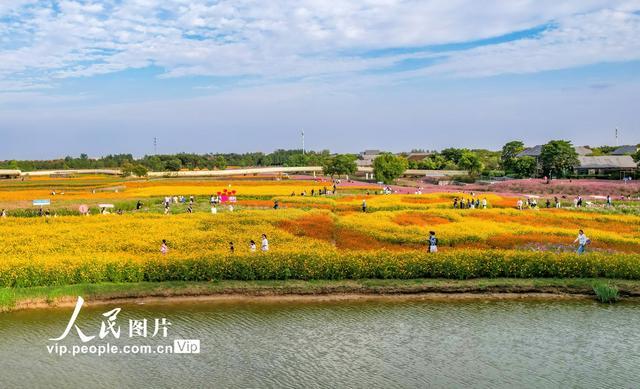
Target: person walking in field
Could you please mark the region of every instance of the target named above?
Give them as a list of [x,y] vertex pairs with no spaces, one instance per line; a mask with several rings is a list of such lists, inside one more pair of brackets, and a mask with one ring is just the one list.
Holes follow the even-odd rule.
[[612,207],[613,206],[611,196],[609,195],[607,195],[606,199],[606,203],[608,207]]
[[366,213],[367,209],[366,199],[364,199],[362,203],[362,212]]
[[261,251],[265,252],[268,251],[269,251],[269,243],[266,234],[262,234],[261,247]]
[[482,208],[485,209],[487,208],[487,200],[488,199],[484,198],[482,200]]
[[2,218],[6,218],[7,216],[7,214],[5,209],[2,209],[0,213],[0,217]]
[[437,247],[438,243],[438,239],[437,239],[435,231],[430,231],[428,252],[431,253],[435,253],[438,251]]
[[559,199],[556,195],[554,198],[555,206],[555,208],[560,208],[561,206],[561,204]]
[[166,255],[168,252],[168,247],[165,239],[163,239],[162,242],[160,250],[163,255]]
[[141,209],[143,204],[142,203],[139,199],[136,204],[136,210],[140,210]]
[[578,243],[577,253],[580,254],[584,253],[587,245],[590,244],[591,240],[584,234],[583,230],[579,230],[579,232],[578,236],[574,241],[574,243]]
[[256,246],[256,242],[254,240],[250,240],[250,243],[249,247],[251,252],[255,252],[257,248]]
[[518,210],[522,210],[523,208],[523,203],[522,199],[519,199],[517,202],[517,208]]

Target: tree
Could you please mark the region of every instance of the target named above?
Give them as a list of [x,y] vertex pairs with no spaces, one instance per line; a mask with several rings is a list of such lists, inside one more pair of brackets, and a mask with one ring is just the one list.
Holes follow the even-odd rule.
[[289,156],[285,162],[285,166],[300,167],[309,165],[309,159],[308,155],[300,153],[298,154],[294,154]]
[[406,158],[396,156],[390,153],[383,153],[375,159],[373,165],[374,171],[374,175],[377,181],[381,181],[386,184],[391,184],[396,179],[401,176],[408,167],[408,162]]
[[227,165],[227,161],[226,160],[222,155],[217,155],[219,156],[216,156],[213,162],[213,164],[217,169],[222,170],[226,169]]
[[357,168],[356,162],[356,158],[354,155],[346,154],[336,155],[336,156],[332,158],[326,159],[323,165],[323,173],[330,176],[337,175],[355,175]]
[[147,176],[148,172],[148,170],[145,166],[140,164],[136,164],[132,170],[132,173],[137,176],[139,177],[143,177]]
[[639,150],[634,154],[632,155],[632,159],[633,158],[635,162],[640,164],[640,147],[639,145]]
[[503,146],[501,155],[500,159],[502,167],[506,173],[514,172],[515,168],[516,159],[517,154],[524,150],[524,143],[520,141],[512,141],[507,143]]
[[182,166],[182,161],[177,158],[173,158],[175,159],[168,160],[165,165],[165,168],[170,171],[177,171],[181,170]]
[[566,176],[568,171],[579,164],[578,155],[575,150],[570,141],[558,140],[553,140],[542,146],[540,158],[544,174],[549,176],[560,177]]
[[458,166],[460,168],[468,171],[470,175],[476,175],[480,173],[484,168],[484,164],[480,160],[480,159],[476,153],[469,151],[464,151],[461,155],[459,159]]
[[537,168],[537,163],[536,159],[530,156],[524,156],[516,159],[512,163],[512,172],[518,176],[522,178],[531,177],[535,175]]
[[122,175],[126,177],[133,175],[140,177],[143,177],[147,175],[148,171],[146,167],[140,164],[134,164],[127,162],[122,165],[121,172],[122,170]]
[[453,162],[457,165],[464,152],[469,150],[463,149],[451,148],[447,148],[442,150],[440,154],[447,160]]

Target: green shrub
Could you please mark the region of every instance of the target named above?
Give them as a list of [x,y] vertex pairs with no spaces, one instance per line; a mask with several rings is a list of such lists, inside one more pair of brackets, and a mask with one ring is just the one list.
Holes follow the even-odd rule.
[[599,283],[592,286],[598,300],[603,303],[612,303],[616,302],[619,298],[619,292],[618,288],[609,284],[605,283]]

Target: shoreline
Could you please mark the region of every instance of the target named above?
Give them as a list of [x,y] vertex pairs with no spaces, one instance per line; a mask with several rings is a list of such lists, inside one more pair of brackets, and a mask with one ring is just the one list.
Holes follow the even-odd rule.
[[0,289],[0,312],[8,312],[21,310],[71,307],[75,305],[77,296],[83,296],[87,307],[111,304],[160,304],[209,302],[224,303],[263,303],[361,301],[439,301],[508,300],[596,300],[592,285],[604,282],[617,286],[623,300],[637,300],[640,296],[640,281],[597,279],[510,279],[497,279],[447,280],[441,279],[383,280],[260,281],[166,282],[83,284],[56,287],[10,288]]

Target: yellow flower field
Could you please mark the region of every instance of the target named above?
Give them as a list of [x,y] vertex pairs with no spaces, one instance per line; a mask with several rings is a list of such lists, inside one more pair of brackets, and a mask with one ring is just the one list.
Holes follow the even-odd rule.
[[[214,277],[249,279],[274,272],[276,278],[311,278],[322,275],[352,277],[369,270],[384,277],[428,276],[433,266],[453,266],[452,275],[467,277],[486,274],[485,264],[493,263],[491,272],[531,272],[532,276],[562,274],[575,270],[578,277],[585,272],[603,273],[612,263],[624,264],[624,268],[614,270],[633,278],[640,269],[633,265],[640,260],[640,216],[562,209],[518,210],[507,206],[516,199],[483,193],[489,204],[488,209],[452,209],[451,202],[454,197],[471,197],[463,193],[435,193],[419,195],[374,195],[376,189],[355,187],[339,189],[336,196],[299,196],[299,192],[333,186],[328,182],[294,181],[165,181],[124,182],[125,190],[95,194],[100,197],[124,200],[151,199],[144,210],[105,215],[42,217],[7,217],[0,219],[0,285],[11,286],[59,284],[72,282],[129,279],[188,279]],[[200,208],[194,213],[185,213],[183,204],[173,205],[171,214],[164,215],[159,204],[163,195],[199,195]],[[207,212],[208,196],[225,189],[237,191],[238,201],[234,213],[222,206],[216,215]],[[0,195],[6,201],[19,201],[47,196],[40,189],[8,190],[4,189]],[[585,256],[575,255],[573,241],[581,227],[592,241]],[[262,233],[269,237],[270,249],[268,254],[248,251],[251,238],[259,245]],[[440,252],[432,256],[425,251],[429,230],[437,231]],[[66,201],[84,201],[94,194],[84,189],[65,196]],[[162,239],[168,240],[169,253],[163,256],[159,250]],[[570,261],[571,268],[561,268],[557,261]],[[274,199],[280,200],[280,209],[272,209]],[[235,252],[230,254],[228,242],[234,242]],[[361,204],[366,199],[367,213],[361,212]],[[157,269],[164,269],[161,277],[155,273]]]

